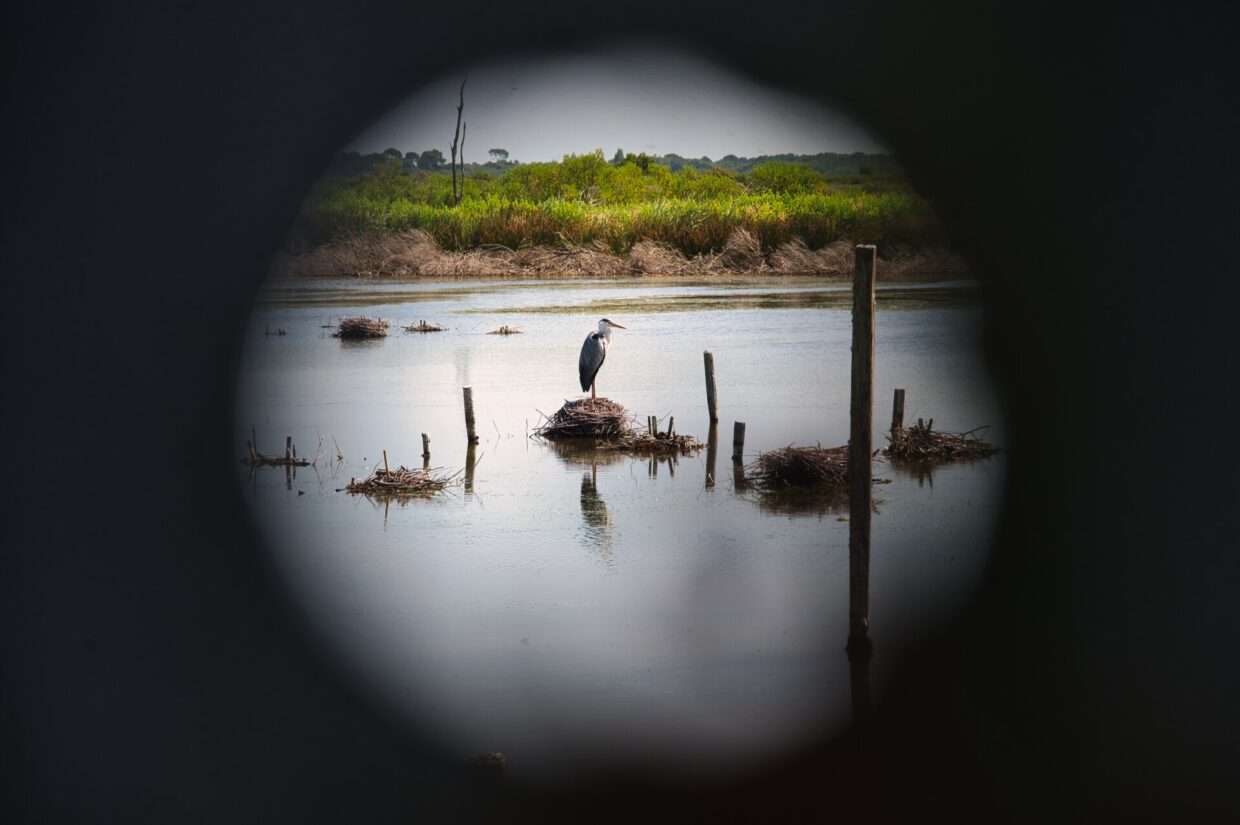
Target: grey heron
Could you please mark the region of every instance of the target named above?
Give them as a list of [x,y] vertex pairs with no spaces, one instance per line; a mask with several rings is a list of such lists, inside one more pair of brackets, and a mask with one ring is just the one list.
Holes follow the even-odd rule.
[[590,333],[585,340],[579,359],[579,375],[582,391],[589,389],[591,393],[591,398],[596,398],[595,378],[605,358],[611,342],[611,332],[612,328],[628,329],[624,326],[604,318],[599,321],[597,331]]

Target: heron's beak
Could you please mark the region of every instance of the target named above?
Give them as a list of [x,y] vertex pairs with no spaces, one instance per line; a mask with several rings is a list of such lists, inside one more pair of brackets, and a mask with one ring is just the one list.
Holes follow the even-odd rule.
[[627,329],[628,328],[620,324],[613,322],[608,322],[611,327],[623,329]]

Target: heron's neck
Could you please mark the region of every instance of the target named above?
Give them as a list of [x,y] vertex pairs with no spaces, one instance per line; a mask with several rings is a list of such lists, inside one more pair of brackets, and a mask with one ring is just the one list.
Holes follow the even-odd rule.
[[605,324],[600,324],[598,330],[608,344],[611,342],[611,328]]

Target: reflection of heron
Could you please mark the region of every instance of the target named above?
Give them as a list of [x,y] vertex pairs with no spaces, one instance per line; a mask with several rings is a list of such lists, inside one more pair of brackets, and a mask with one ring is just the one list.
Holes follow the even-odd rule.
[[580,503],[585,529],[586,547],[592,551],[596,551],[599,557],[610,570],[613,566],[612,550],[613,538],[611,533],[612,516],[606,504],[598,494],[596,468],[592,467],[590,473],[583,473],[581,482]]
[[599,321],[597,331],[589,334],[584,342],[579,359],[579,375],[582,391],[589,389],[591,393],[591,398],[596,398],[595,378],[604,361],[611,342],[611,328],[628,329],[623,326],[604,318]]

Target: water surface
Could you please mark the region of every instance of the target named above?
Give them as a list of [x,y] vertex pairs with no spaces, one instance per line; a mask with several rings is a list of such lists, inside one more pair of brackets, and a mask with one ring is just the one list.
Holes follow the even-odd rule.
[[[747,422],[746,460],[786,444],[836,446],[847,442],[850,333],[848,286],[820,278],[549,280],[545,281],[283,281],[270,284],[258,301],[247,335],[237,410],[238,457],[252,423],[264,452],[278,452],[287,433],[305,456],[322,450],[315,468],[238,470],[245,494],[309,621],[379,700],[431,729],[453,755],[502,750],[514,780],[555,783],[631,760],[651,772],[718,780],[846,725],[850,710],[847,661],[848,527],[845,514],[826,503],[773,501],[736,486],[730,456],[732,421]],[[1005,460],[1000,457],[917,472],[877,463],[873,531],[871,611],[876,694],[904,648],[960,604],[979,580],[989,547]],[[990,423],[990,440],[1003,444],[1002,420],[980,356],[981,306],[970,284],[880,287],[875,363],[876,425],[886,424],[893,387],[907,389],[906,418],[934,417],[936,428],[959,431]],[[712,478],[705,453],[669,462],[551,446],[526,437],[541,417],[580,394],[575,367],[581,341],[603,315],[624,324],[598,378],[599,391],[638,415],[675,416],[677,431],[708,436],[701,351],[715,353],[723,442]],[[338,489],[383,461],[421,467],[421,432],[431,435],[432,465],[457,474],[467,465],[461,387],[473,386],[480,439],[470,477],[434,499],[394,503],[349,496]],[[330,337],[328,326],[346,314],[377,315],[406,325],[424,319],[450,328],[438,334],[393,332],[380,341],[348,342]],[[508,337],[486,334],[506,323],[526,332]]]

